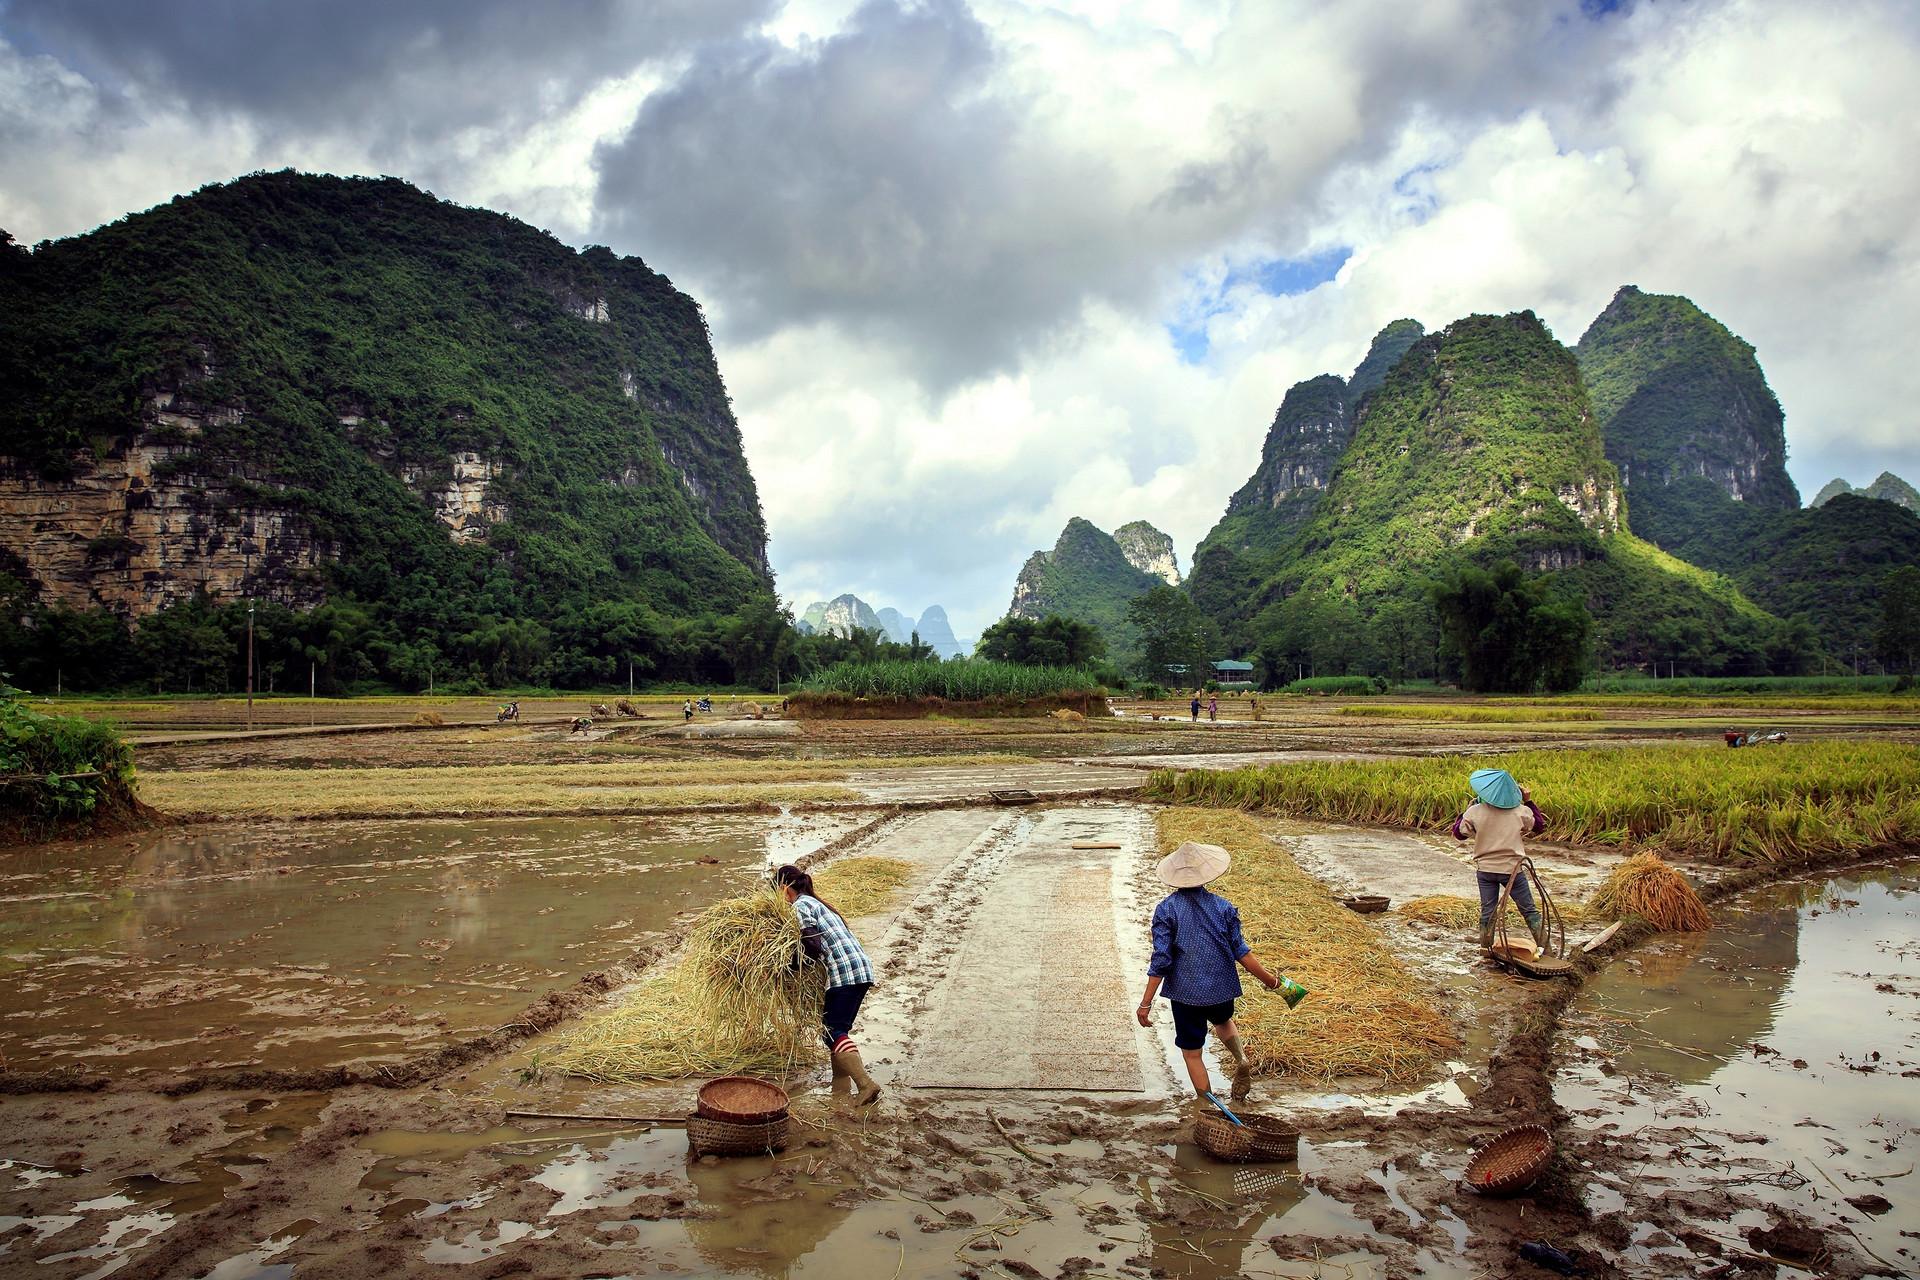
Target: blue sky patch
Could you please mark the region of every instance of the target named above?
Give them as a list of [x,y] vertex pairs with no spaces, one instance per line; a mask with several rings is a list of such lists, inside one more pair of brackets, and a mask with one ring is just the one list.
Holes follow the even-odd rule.
[[1228,295],[1249,285],[1271,296],[1288,296],[1303,293],[1331,280],[1352,255],[1351,246],[1339,246],[1316,254],[1286,259],[1261,259],[1232,266],[1216,288],[1206,295],[1193,298],[1178,319],[1165,325],[1167,332],[1186,363],[1197,364],[1208,354],[1207,321],[1228,309]]

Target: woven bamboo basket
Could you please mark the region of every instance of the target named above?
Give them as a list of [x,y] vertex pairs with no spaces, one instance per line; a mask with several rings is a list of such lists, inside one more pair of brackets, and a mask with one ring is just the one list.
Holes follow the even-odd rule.
[[1236,1162],[1289,1161],[1296,1158],[1299,1134],[1284,1121],[1275,1118],[1236,1112],[1243,1124],[1237,1127],[1221,1116],[1201,1116],[1196,1121],[1195,1141],[1208,1153],[1223,1161]]
[[784,1115],[774,1120],[752,1124],[740,1124],[703,1117],[696,1113],[687,1117],[686,1126],[690,1151],[696,1156],[713,1155],[762,1155],[783,1151],[789,1143],[790,1120]]
[[705,1118],[743,1125],[766,1123],[786,1116],[790,1098],[785,1090],[765,1080],[746,1076],[731,1076],[712,1080],[699,1090],[696,1113]]
[[1470,1160],[1464,1177],[1470,1189],[1485,1195],[1504,1196],[1517,1194],[1529,1188],[1545,1170],[1553,1155],[1553,1142],[1549,1132],[1540,1125],[1523,1125],[1505,1131],[1479,1150]]

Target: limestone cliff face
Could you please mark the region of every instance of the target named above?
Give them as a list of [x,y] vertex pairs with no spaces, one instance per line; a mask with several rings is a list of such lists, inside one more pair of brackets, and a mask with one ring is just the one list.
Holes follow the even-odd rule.
[[1115,530],[1113,536],[1129,563],[1138,570],[1161,579],[1171,586],[1180,586],[1181,578],[1172,538],[1144,520],[1124,524]]
[[321,569],[338,551],[279,497],[287,487],[280,477],[233,459],[207,459],[195,446],[210,428],[235,426],[245,414],[236,408],[199,404],[186,389],[150,392],[139,414],[140,429],[101,455],[77,454],[62,474],[49,475],[17,458],[0,456],[0,545],[13,553],[44,600],[80,609],[103,607],[127,615],[142,615],[201,593],[215,597],[248,594],[297,607],[319,603],[326,593]]
[[1648,294],[1625,285],[1588,329],[1575,350],[1609,458],[1615,465],[1632,508],[1635,530],[1670,548],[1669,524],[1683,524],[1693,513],[1673,510],[1667,489],[1683,481],[1706,479],[1734,500],[1783,511],[1799,507],[1799,496],[1785,469],[1786,447],[1782,409],[1766,382],[1752,347],[1684,297]]
[[818,633],[851,636],[855,628],[866,631],[886,633],[886,628],[871,606],[854,594],[847,593],[825,602],[815,602],[805,610],[802,621]]
[[335,548],[317,538],[301,516],[262,500],[271,483],[176,468],[188,451],[181,446],[138,439],[119,448],[71,479],[50,482],[15,460],[0,458],[0,543],[20,559],[44,599],[81,609],[104,607],[130,616],[149,613],[202,592],[214,597],[250,594],[300,608],[318,603],[326,594],[320,568],[337,554]]

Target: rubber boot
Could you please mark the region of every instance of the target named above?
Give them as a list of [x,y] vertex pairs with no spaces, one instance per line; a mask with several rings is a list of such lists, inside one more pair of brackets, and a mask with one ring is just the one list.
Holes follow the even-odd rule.
[[877,1099],[881,1091],[880,1087],[867,1073],[857,1049],[850,1048],[832,1056],[835,1069],[841,1070],[854,1081],[856,1102],[861,1105],[870,1105]]
[[1547,952],[1547,933],[1543,916],[1537,913],[1527,918],[1531,934],[1542,955]]
[[1495,929],[1492,923],[1486,923],[1481,926],[1480,933],[1480,944],[1483,949],[1489,949],[1493,946]]
[[1235,1066],[1230,1093],[1231,1098],[1236,1101],[1245,1099],[1249,1095],[1252,1077],[1251,1064],[1240,1037],[1236,1036],[1221,1037],[1221,1042],[1233,1059]]

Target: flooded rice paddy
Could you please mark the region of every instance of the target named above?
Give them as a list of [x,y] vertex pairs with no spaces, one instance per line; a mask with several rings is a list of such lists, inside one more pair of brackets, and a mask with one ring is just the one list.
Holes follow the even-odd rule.
[[[1642,1168],[1596,1173],[1588,1198],[1592,1210],[1633,1216],[1646,1198],[1658,1196],[1693,1220],[1692,1230],[1724,1247],[1753,1247],[1745,1233],[1798,1214],[1825,1232],[1853,1238],[1892,1275],[1920,1275],[1920,1270],[1920,1014],[1920,861],[1906,861],[1846,875],[1770,886],[1717,909],[1712,933],[1661,937],[1600,974],[1562,1024],[1564,1068],[1555,1095],[1589,1136],[1636,1135],[1656,1153]],[[1701,1246],[1642,1225],[1626,1241],[1627,1260],[1648,1263],[1660,1252],[1684,1254]]]
[[373,822],[174,828],[123,840],[44,846],[12,854],[0,874],[0,1063],[14,1071],[243,1067],[304,1068],[395,1057],[501,1025],[541,994],[621,960],[668,931],[678,915],[738,888],[753,868],[806,853],[854,822],[848,817],[709,817]]

